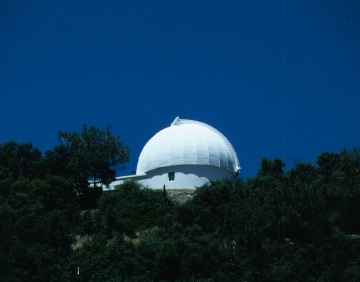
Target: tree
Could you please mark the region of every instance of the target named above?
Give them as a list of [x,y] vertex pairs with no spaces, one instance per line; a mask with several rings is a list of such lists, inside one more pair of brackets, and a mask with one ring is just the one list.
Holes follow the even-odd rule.
[[[96,189],[98,184],[108,185],[115,179],[116,171],[125,168],[124,164],[129,161],[129,148],[120,141],[119,136],[112,135],[110,125],[103,130],[93,126],[89,127],[83,125],[82,133],[72,132],[64,132],[60,131],[58,135],[60,144],[56,146],[53,151],[48,151],[46,154],[51,172],[60,175],[70,178],[74,181],[76,191],[82,200],[83,208],[92,202],[101,194],[101,188]],[[90,178],[93,182],[93,188],[88,190]]]
[[16,179],[9,182],[8,187],[9,192],[5,195],[0,195],[0,251],[0,281],[53,281],[50,277],[56,274],[58,265],[65,261],[71,250],[70,245],[73,241],[73,236],[78,220],[79,211],[75,200],[75,196],[68,180],[60,176],[47,175],[45,179],[26,178],[22,175]]
[[28,178],[42,178],[44,175],[44,159],[41,153],[41,151],[36,148],[34,148],[32,142],[22,143],[18,143],[14,141],[10,141],[0,145],[0,173],[1,179],[7,178],[16,179],[21,176]]

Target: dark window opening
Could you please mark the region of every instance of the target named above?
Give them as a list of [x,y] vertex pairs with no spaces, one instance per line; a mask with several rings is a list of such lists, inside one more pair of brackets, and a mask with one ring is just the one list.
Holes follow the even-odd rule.
[[168,175],[169,181],[174,181],[175,177],[175,173],[173,172],[169,172]]

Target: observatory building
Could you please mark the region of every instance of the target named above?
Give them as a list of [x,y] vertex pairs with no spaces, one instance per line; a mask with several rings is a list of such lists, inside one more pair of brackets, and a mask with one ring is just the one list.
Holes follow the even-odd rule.
[[111,189],[127,180],[132,180],[137,181],[150,188],[159,189],[165,187],[168,189],[193,189],[202,185],[212,180],[216,180],[226,178],[234,178],[240,173],[240,166],[236,153],[231,144],[224,135],[214,128],[204,123],[192,120],[180,119],[177,116],[170,126],[156,133],[145,145],[140,154],[135,175],[117,177],[115,181],[111,183],[109,188]]

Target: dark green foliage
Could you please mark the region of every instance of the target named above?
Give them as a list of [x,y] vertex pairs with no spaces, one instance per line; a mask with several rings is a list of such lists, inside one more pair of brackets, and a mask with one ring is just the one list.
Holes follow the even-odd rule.
[[22,281],[47,281],[51,280],[51,276],[55,271],[56,265],[70,253],[70,245],[73,241],[71,234],[74,225],[77,221],[77,208],[75,199],[67,188],[67,184],[65,180],[55,179],[49,176],[44,180],[35,179],[31,180],[21,177],[13,182],[9,189],[11,194],[0,198],[0,215],[1,219],[0,226],[1,233],[0,248],[1,248],[0,269],[3,277],[13,277]]
[[152,227],[160,224],[162,219],[167,213],[171,211],[173,204],[171,200],[162,192],[144,188],[136,182],[127,182],[114,191],[108,192],[103,194],[98,203],[98,210],[92,213],[86,212],[83,214],[84,222],[84,230],[87,230],[86,234],[90,235],[96,232],[101,232],[105,234],[110,238],[113,236],[114,232],[123,232],[128,236],[134,238],[136,237],[135,233]]
[[[112,182],[115,178],[116,171],[125,167],[124,164],[129,161],[129,148],[120,141],[119,136],[112,136],[110,125],[104,131],[94,126],[89,128],[84,125],[81,133],[73,132],[59,132],[59,144],[51,151],[46,152],[47,165],[51,174],[56,174],[71,179],[77,192],[79,199],[79,203],[82,209],[94,208],[97,200],[101,195],[102,189],[100,188],[96,189],[97,186],[102,184],[107,185]],[[93,188],[89,189],[89,179],[93,179]]]
[[74,176],[78,180],[85,178],[87,182],[89,176],[95,180],[99,180],[106,185],[110,183],[114,180],[116,171],[118,169],[124,168],[123,164],[129,161],[129,148],[121,143],[118,136],[113,136],[111,133],[111,127],[109,126],[104,130],[92,126],[89,129],[85,124],[81,133],[73,132],[59,132],[59,137],[60,147],[57,151],[62,151],[68,159],[66,167]]
[[61,176],[49,175],[46,164],[46,160],[38,149],[33,148],[31,143],[19,144],[15,142],[9,142],[0,146],[0,170],[1,174],[0,185],[0,273],[1,281],[50,281],[61,263],[65,261],[71,250],[70,245],[73,241],[72,230],[77,221],[78,209],[76,201],[76,195],[73,190],[73,184]]
[[[316,164],[298,162],[289,171],[283,171],[284,163],[279,159],[263,159],[258,173],[245,183],[241,180],[224,180],[212,182],[197,189],[192,199],[180,205],[175,204],[164,189],[152,190],[133,182],[126,182],[113,191],[91,196],[86,201],[91,209],[80,211],[79,206],[78,191],[73,190],[80,181],[68,166],[71,162],[65,146],[58,146],[43,157],[30,145],[23,145],[10,142],[0,147],[0,188],[0,281],[193,281],[205,282],[226,281],[360,281],[360,163],[359,150],[320,154]],[[84,200],[87,191],[98,192],[94,189],[82,191]]]
[[46,176],[46,169],[45,160],[40,151],[32,146],[32,143],[24,143],[20,144],[13,141],[4,144],[0,146],[0,194],[5,196],[11,194],[10,187],[11,183],[15,180],[21,177],[29,179],[36,179],[34,178],[42,179]]

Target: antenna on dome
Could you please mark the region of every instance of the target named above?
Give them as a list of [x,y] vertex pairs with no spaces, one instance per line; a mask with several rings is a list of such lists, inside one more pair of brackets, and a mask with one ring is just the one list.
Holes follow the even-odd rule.
[[180,121],[179,116],[177,116],[171,124],[171,126],[176,125],[180,124],[179,123],[179,119]]

